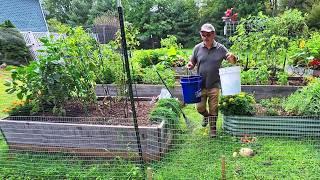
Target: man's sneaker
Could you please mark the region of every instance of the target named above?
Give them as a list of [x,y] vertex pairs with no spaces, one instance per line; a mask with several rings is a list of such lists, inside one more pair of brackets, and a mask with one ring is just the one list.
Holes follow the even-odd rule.
[[208,117],[203,117],[202,123],[202,127],[206,127],[208,124]]

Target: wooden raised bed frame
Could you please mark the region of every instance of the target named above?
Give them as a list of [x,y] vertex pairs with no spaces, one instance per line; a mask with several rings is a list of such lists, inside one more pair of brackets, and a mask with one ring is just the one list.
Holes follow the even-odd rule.
[[[18,121],[16,117],[8,117],[8,118],[0,120],[0,129],[11,152],[12,151],[19,152],[24,151],[50,153],[65,153],[78,156],[91,157],[114,158],[118,156],[131,159],[139,159],[135,132],[133,126],[109,125],[82,124],[66,123],[44,122],[43,120],[48,119],[48,117],[26,117],[25,120],[20,116]],[[165,120],[161,123],[150,127],[143,126],[139,127],[143,158],[145,161],[160,160],[163,155],[167,152],[172,139],[172,132],[166,127]],[[58,117],[50,117],[54,119]]]

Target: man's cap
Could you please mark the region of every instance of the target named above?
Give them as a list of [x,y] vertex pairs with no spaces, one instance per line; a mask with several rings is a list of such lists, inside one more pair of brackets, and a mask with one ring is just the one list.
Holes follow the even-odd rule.
[[215,29],[213,25],[208,23],[204,24],[201,26],[201,30],[199,31],[204,32],[215,32]]

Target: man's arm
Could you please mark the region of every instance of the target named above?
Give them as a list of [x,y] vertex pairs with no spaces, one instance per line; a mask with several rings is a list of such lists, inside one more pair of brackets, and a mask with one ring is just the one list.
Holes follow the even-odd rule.
[[197,46],[195,46],[193,50],[192,54],[188,63],[187,62],[186,68],[189,68],[187,69],[192,70],[195,66],[197,63],[196,54],[197,50]]

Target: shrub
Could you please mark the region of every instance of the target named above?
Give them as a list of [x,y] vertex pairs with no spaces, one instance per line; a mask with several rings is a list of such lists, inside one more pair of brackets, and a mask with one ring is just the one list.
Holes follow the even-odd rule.
[[0,64],[5,63],[9,64],[10,65],[18,65],[27,63],[31,57],[30,54],[23,37],[18,30],[14,27],[10,21],[6,21],[6,22],[0,25]]
[[255,106],[254,108],[255,101],[254,97],[251,95],[241,92],[240,94],[236,95],[226,96],[222,96],[219,103],[219,109],[223,114],[227,116],[230,115],[254,115],[255,113]]
[[318,78],[308,84],[308,85],[297,91],[288,97],[284,103],[284,109],[288,112],[294,115],[320,116],[320,79]]

